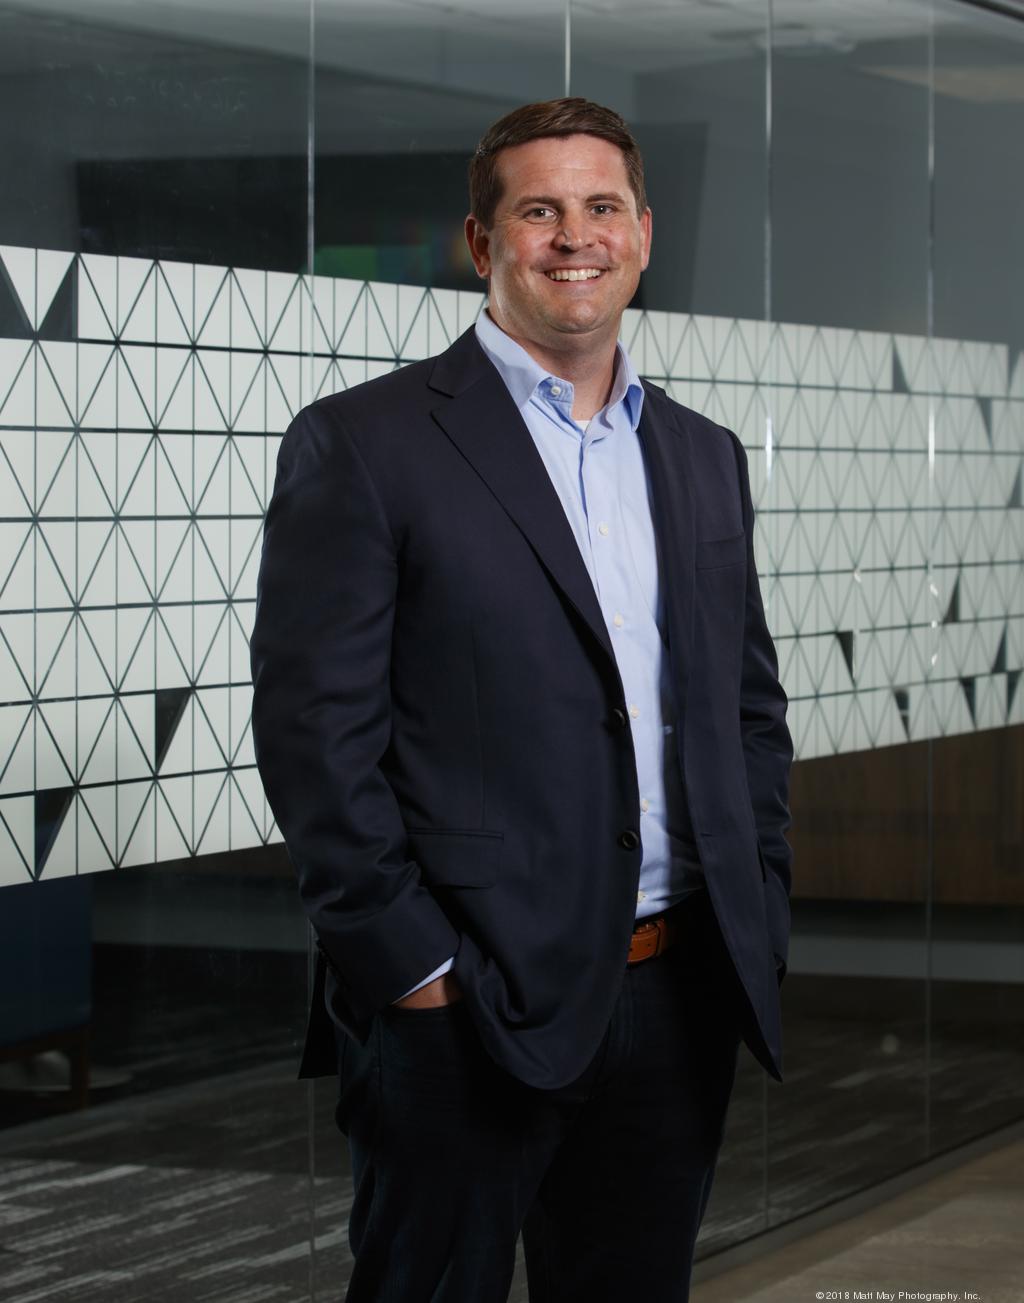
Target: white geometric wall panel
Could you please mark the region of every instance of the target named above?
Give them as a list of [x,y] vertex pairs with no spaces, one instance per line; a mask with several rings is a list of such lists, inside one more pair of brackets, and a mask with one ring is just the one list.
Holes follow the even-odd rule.
[[[0,884],[256,846],[278,838],[252,759],[248,652],[262,524],[282,432],[302,404],[442,349],[473,321],[483,300],[476,294],[168,262],[0,247],[0,319],[9,323],[0,353]],[[682,401],[737,431],[748,448],[758,511],[758,559],[799,757],[826,755],[1024,721],[1024,507],[1024,363],[1005,346],[656,312],[630,312],[622,332],[639,369]]]

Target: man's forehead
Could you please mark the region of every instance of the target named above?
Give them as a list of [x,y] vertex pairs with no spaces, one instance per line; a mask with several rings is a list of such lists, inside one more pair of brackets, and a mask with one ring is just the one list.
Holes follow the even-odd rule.
[[543,178],[548,178],[551,185],[574,190],[590,187],[606,192],[609,186],[629,193],[628,176],[623,152],[615,145],[599,137],[576,134],[566,137],[544,137],[507,148],[496,154],[495,167],[503,185],[504,199],[514,201],[520,192],[533,194],[543,184]]

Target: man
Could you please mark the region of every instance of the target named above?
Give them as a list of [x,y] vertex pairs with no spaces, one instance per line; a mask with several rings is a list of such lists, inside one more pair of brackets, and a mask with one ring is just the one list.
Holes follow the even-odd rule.
[[792,748],[753,562],[751,505],[744,454],[736,438],[640,380],[616,336],[648,258],[652,231],[639,152],[621,117],[578,98],[521,107],[487,132],[470,166],[469,252],[488,287],[488,312],[444,354],[307,407],[285,435],[268,519],[254,635],[254,730],[261,773],[294,862],[322,954],[303,1071],[334,1071],[340,1059],[339,1125],[348,1134],[354,1177],[350,1303],[503,1303],[522,1229],[532,1303],[677,1302],[687,1296],[694,1242],[708,1195],[741,1035],[774,1076],[780,1065],[779,983],[788,937],[787,781]]

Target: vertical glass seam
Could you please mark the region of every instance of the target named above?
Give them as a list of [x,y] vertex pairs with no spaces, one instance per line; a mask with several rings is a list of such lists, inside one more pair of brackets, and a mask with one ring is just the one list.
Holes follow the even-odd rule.
[[569,97],[571,93],[571,11],[572,0],[565,0],[564,14],[565,18],[564,29],[564,96]]
[[[772,321],[772,298],[773,294],[772,271],[772,194],[773,92],[773,37],[774,23],[773,0],[766,0],[765,25],[765,154],[764,180],[765,184],[765,211],[763,236],[764,290],[763,314],[766,325]],[[765,470],[767,481],[771,480],[774,457],[774,430],[772,405],[770,399],[765,408]]]
[[772,311],[772,190],[773,80],[773,0],[767,0],[766,11],[765,99],[765,211],[764,234],[764,319],[770,322]]
[[314,238],[315,132],[315,16],[316,0],[309,0],[308,45],[307,138],[307,268],[309,276],[313,276]]
[[[308,15],[307,102],[307,187],[306,202],[307,234],[306,276],[308,291],[309,332],[306,347],[309,382],[308,395],[312,399],[314,374],[313,349],[315,219],[315,136],[316,115],[315,88],[315,38],[316,0],[309,0]],[[316,1209],[315,1078],[306,1082],[305,1094],[307,1137],[307,1193],[309,1252],[308,1265],[308,1291],[310,1303],[316,1303],[317,1258],[316,1251]],[[315,949],[312,925],[307,923],[307,1007],[312,1000],[315,988]]]
[[[925,916],[924,921],[925,962],[924,987],[924,1157],[932,1154],[932,1036],[933,1002],[934,812],[934,747],[930,727],[926,750]],[[926,345],[934,360],[935,141],[935,5],[933,0],[928,9],[927,149],[928,225],[926,236]],[[935,429],[936,395],[932,391],[929,398],[928,443],[928,493],[929,515],[934,521],[936,448]],[[929,589],[934,590],[934,572],[933,568],[935,529],[927,535],[929,552],[925,568]],[[926,677],[935,665],[942,618],[934,622],[933,653],[926,671]],[[928,388],[934,392],[935,384],[931,382]]]
[[[766,26],[765,55],[765,158],[764,179],[765,183],[764,256],[764,320],[769,330],[772,317],[772,213],[773,77],[773,45],[774,23],[773,0],[766,0],[765,21]],[[770,1103],[767,1074],[761,1075],[762,1223],[766,1231],[770,1227],[769,1132],[769,1111]],[[765,471],[770,487],[773,462],[773,394],[769,384],[769,397],[765,407]],[[774,350],[768,355],[774,356]]]

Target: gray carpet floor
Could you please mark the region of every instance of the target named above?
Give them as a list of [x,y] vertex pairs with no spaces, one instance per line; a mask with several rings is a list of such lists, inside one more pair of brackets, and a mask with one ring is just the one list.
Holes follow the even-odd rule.
[[[224,1053],[208,1055],[201,1079],[155,1088],[160,1065],[147,1058],[132,1092],[97,1093],[88,1110],[24,1123],[0,1131],[0,1298],[6,1303],[204,1303],[341,1302],[351,1266],[346,1230],[352,1188],[345,1147],[333,1124],[333,1083],[299,1084],[295,1079],[295,1057],[249,1041],[239,1070],[225,1071]],[[797,988],[786,1023],[789,1047],[786,1086],[771,1084],[744,1050],[725,1145],[699,1248],[701,1257],[890,1176],[929,1156],[1024,1116],[1024,1034],[1020,1020],[996,1025],[958,1013],[924,1037],[920,1021],[897,1011],[882,1017],[874,1005],[863,1019],[825,1017],[801,1005]],[[509,1303],[526,1303],[525,1275],[520,1261]],[[182,1064],[164,1040],[165,1062]]]

